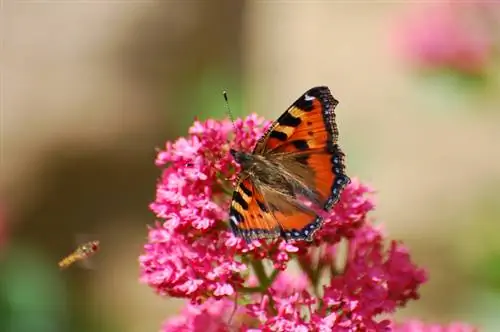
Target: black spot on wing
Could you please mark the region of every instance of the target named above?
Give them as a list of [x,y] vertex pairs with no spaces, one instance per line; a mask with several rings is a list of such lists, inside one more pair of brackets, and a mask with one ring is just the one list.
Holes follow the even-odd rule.
[[293,116],[291,113],[287,112],[286,112],[278,119],[278,123],[281,125],[291,127],[296,127],[300,125],[301,123],[301,119]]
[[267,213],[268,211],[269,213],[269,211],[266,205],[262,202],[258,200],[256,200],[256,201],[258,205],[261,210]]
[[309,112],[313,110],[313,99],[309,98],[309,97],[306,92],[306,94],[302,95],[294,104],[294,106],[302,110],[303,111]]
[[238,228],[237,224],[238,224],[244,221],[244,219],[242,215],[237,210],[232,207],[230,209],[229,217],[230,215],[229,222],[232,232],[236,235],[237,235],[242,231]]
[[322,107],[330,107],[329,103],[330,104],[337,102],[331,96],[330,90],[325,86],[317,86],[319,87],[314,87],[310,89],[301,96],[293,105],[297,107],[304,111],[309,112],[313,110],[314,102],[313,104],[314,98],[318,100],[322,103]]
[[305,154],[301,155],[300,155],[294,158],[298,161],[298,162],[304,165],[308,165],[308,163],[309,155]]
[[329,88],[326,86],[319,86],[309,89],[306,93],[305,91],[304,95],[309,95],[309,96],[321,99],[322,98],[325,96],[331,95]]
[[245,194],[246,196],[251,197],[252,197],[252,192],[249,188],[248,189],[242,181],[239,185],[242,190]]
[[235,191],[233,195],[233,200],[241,206],[244,210],[248,210],[248,204],[239,192]]
[[231,207],[230,210],[230,216],[234,216],[237,222],[239,223],[243,221],[244,219],[241,213],[237,211],[234,207]]
[[309,146],[306,140],[296,140],[292,141],[292,143],[295,147],[296,149],[301,150],[308,150],[309,148]]
[[291,238],[288,236],[288,232],[286,232],[281,228],[280,227],[279,233],[280,237],[284,239],[284,240],[288,242],[288,240]]
[[285,141],[289,138],[288,137],[285,133],[279,131],[273,130],[268,137],[277,139],[281,141]]

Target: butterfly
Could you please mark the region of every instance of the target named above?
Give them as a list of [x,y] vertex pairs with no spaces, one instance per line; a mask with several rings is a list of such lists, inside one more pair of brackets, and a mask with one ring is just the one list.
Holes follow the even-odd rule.
[[322,227],[324,219],[319,212],[327,212],[337,203],[344,188],[351,180],[345,173],[344,154],[338,144],[338,133],[334,111],[338,103],[326,86],[310,88],[299,98],[276,120],[258,141],[252,153],[248,153],[231,149],[230,153],[241,168],[232,197],[229,214],[229,223],[233,233],[249,242],[254,239],[282,237],[287,240],[301,240],[312,241],[314,233]]

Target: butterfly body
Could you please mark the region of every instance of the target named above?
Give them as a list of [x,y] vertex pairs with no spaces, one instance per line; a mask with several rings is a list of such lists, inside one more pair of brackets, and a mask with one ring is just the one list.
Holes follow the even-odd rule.
[[[265,154],[249,154],[232,150],[231,153],[237,162],[239,163],[243,170],[240,174],[240,178],[250,178],[252,182],[263,189],[263,191],[279,196],[283,199],[289,199],[298,195],[296,194],[301,194],[306,198],[319,204],[319,193],[308,187],[306,178],[301,176],[308,172],[301,164],[293,154],[287,153]],[[290,169],[296,172],[289,172]]]
[[334,108],[338,103],[333,97],[327,87],[317,87],[309,90],[290,106],[285,113],[274,122],[266,133],[258,142],[252,153],[231,150],[231,154],[240,165],[241,169],[231,203],[229,222],[234,233],[248,241],[258,238],[274,238],[280,236],[286,239],[311,241],[313,234],[323,225],[323,218],[318,212],[319,210],[328,212],[337,201],[344,187],[350,181],[344,172],[344,155],[337,143],[338,132],[335,120]]

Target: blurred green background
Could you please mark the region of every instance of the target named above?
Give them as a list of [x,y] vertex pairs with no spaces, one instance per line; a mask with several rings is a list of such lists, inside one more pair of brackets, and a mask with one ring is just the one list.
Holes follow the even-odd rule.
[[[137,259],[147,235],[146,225],[155,221],[147,206],[153,200],[158,169],[154,166],[155,148],[184,133],[194,118],[225,117],[222,89],[228,89],[231,107],[236,116],[256,112],[273,120],[298,96],[312,86],[327,84],[340,102],[337,113],[342,145],[347,153],[349,174],[371,184],[377,191],[377,218],[384,223],[391,238],[406,241],[419,265],[429,268],[430,280],[422,289],[422,297],[397,315],[444,323],[455,320],[477,324],[485,331],[500,331],[500,282],[500,193],[500,123],[499,4],[440,2],[415,3],[322,1],[316,2],[218,0],[210,1],[27,1],[5,0],[1,1],[1,109],[0,326],[0,332],[118,331],[123,332],[157,331],[166,317],[175,314],[180,302],[157,297],[147,286],[139,284]],[[101,241],[102,250],[95,258],[95,271],[75,267],[60,273],[56,262],[75,248],[78,234],[92,234]],[[434,16],[421,14],[434,9]]]

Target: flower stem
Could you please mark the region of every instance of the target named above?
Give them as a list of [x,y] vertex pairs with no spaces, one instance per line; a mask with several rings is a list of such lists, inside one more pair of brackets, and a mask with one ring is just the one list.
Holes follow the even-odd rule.
[[306,260],[306,259],[299,256],[297,256],[298,263],[301,268],[306,274],[312,286],[312,289],[316,297],[320,298],[319,287],[319,283],[323,269],[323,265],[320,261],[317,265],[316,268],[313,267],[310,261]]
[[310,262],[307,261],[303,258],[299,256],[297,258],[299,264],[301,268],[307,275],[312,285],[316,287],[317,281],[316,274],[311,265]]
[[222,193],[227,195],[231,197],[233,193],[233,189],[231,185],[230,184],[228,185],[227,181],[221,180],[217,183],[217,187]]
[[258,260],[252,260],[251,264],[259,281],[259,286],[262,290],[266,290],[270,285],[270,279],[267,275],[263,264],[262,261]]
[[273,284],[277,277],[280,272],[280,270],[276,269],[274,269],[270,277],[269,276],[270,282],[270,287]]
[[[274,270],[270,277],[266,274],[264,266],[261,260],[252,260],[251,263],[253,269],[254,269],[256,276],[259,281],[259,285],[260,293],[264,294],[274,281],[279,273],[279,270]],[[276,314],[276,311],[273,298],[270,295],[269,302],[269,308],[273,314]]]
[[259,287],[241,287],[237,289],[240,291],[240,292],[248,294],[261,293],[261,288]]

